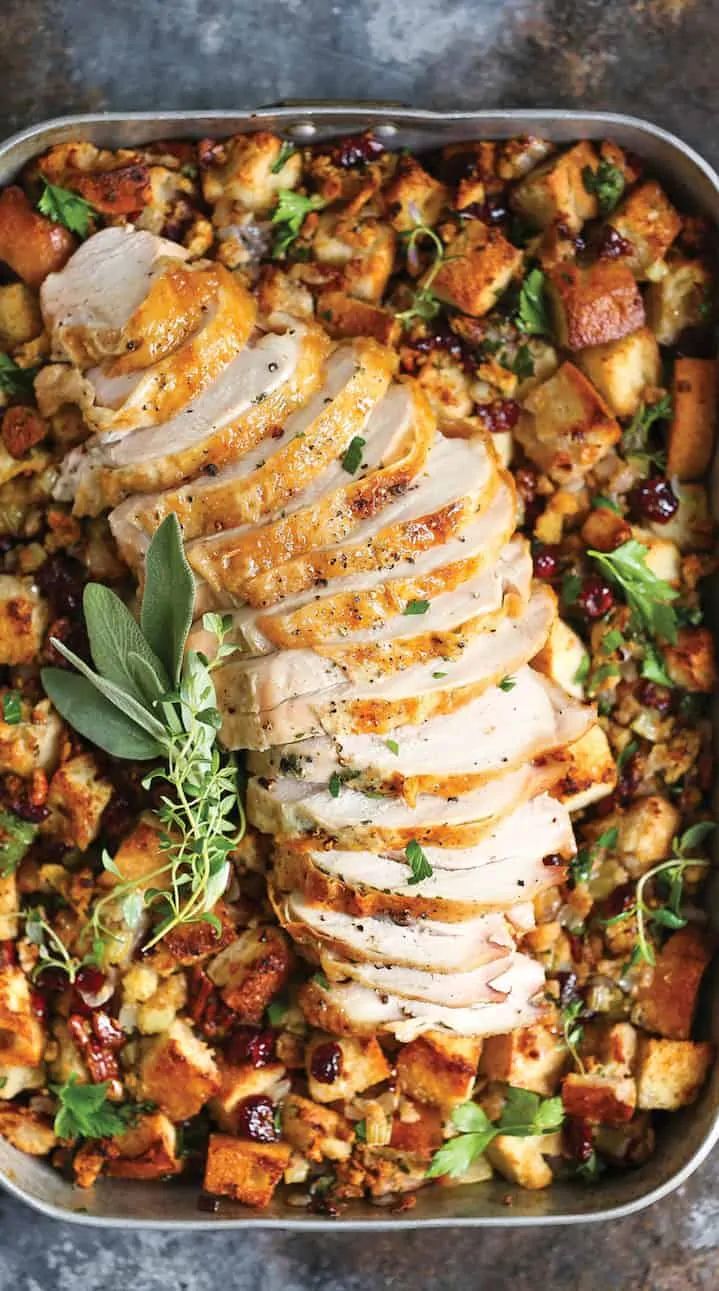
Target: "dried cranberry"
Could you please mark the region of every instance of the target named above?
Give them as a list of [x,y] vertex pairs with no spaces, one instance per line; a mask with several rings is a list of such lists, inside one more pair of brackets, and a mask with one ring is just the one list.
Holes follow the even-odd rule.
[[598,254],[600,258],[609,259],[615,259],[633,255],[634,248],[631,242],[625,238],[611,225],[607,225],[600,240],[598,248]]
[[341,1047],[336,1042],[330,1041],[317,1046],[312,1053],[311,1066],[312,1077],[319,1082],[325,1084],[331,1084],[341,1076],[343,1068],[343,1056]]
[[550,547],[545,547],[535,552],[534,557],[534,573],[538,578],[551,579],[557,575],[559,568],[559,563],[557,551]]
[[60,992],[66,989],[68,985],[68,977],[64,970],[58,967],[42,968],[38,973],[37,978],[38,984],[44,993],[53,992]]
[[632,492],[631,499],[634,507],[642,517],[659,524],[667,524],[676,513],[679,503],[669,481],[664,476],[655,476],[640,483]]
[[416,338],[412,342],[411,349],[419,353],[433,353],[438,349],[446,352],[456,359],[469,363],[469,357],[459,337],[440,319],[431,324],[427,335]]
[[545,867],[550,868],[560,867],[565,864],[565,860],[559,853],[545,855],[542,860],[542,863]]
[[30,999],[31,1007],[34,1013],[39,1018],[43,1020],[47,1012],[48,1004],[47,996],[42,991],[35,989],[30,992]]
[[654,709],[665,715],[671,709],[673,700],[672,691],[666,686],[643,679],[639,681],[636,690],[636,698],[642,706]]
[[569,1156],[580,1163],[586,1162],[591,1156],[594,1149],[591,1123],[579,1117],[567,1117],[564,1122],[563,1131],[564,1146]]
[[262,1067],[273,1061],[275,1056],[275,1036],[272,1030],[249,1026],[241,1026],[234,1031],[230,1037],[227,1048],[227,1055],[229,1062],[237,1064],[248,1064],[256,1068]]
[[79,970],[76,976],[75,983],[76,989],[84,995],[95,995],[100,992],[106,981],[104,973],[98,968],[91,966],[83,966]]
[[81,562],[70,557],[57,553],[50,556],[39,568],[35,576],[37,584],[42,594],[50,602],[54,615],[73,616],[81,612],[83,591],[86,579],[86,571]]
[[486,429],[492,433],[502,433],[512,430],[518,421],[521,409],[519,403],[510,399],[497,399],[485,404],[479,405],[479,411]]
[[370,131],[362,134],[345,137],[332,151],[332,158],[335,164],[343,168],[349,168],[359,165],[364,165],[383,154],[385,150],[384,146]]
[[275,1112],[274,1105],[268,1097],[261,1095],[256,1095],[245,1098],[240,1104],[238,1111],[238,1128],[239,1134],[254,1141],[267,1143],[277,1141],[279,1134],[275,1124]]
[[590,575],[584,579],[577,600],[580,607],[588,619],[598,619],[607,613],[614,605],[614,594],[609,584],[598,575]]
[[17,949],[14,941],[8,940],[0,943],[0,968],[4,968],[9,967],[17,963]]

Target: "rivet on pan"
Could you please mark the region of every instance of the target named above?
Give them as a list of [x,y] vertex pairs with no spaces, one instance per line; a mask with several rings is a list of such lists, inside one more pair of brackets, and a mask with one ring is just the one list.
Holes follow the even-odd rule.
[[379,123],[375,128],[374,132],[378,137],[390,139],[393,138],[397,135],[399,127],[395,124],[391,122]]
[[287,128],[287,132],[292,138],[299,139],[309,139],[314,137],[317,132],[317,128],[315,124],[311,122],[301,122]]

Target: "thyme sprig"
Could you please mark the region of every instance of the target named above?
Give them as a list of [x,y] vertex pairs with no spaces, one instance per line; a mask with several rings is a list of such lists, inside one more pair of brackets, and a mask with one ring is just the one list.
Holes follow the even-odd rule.
[[439,235],[429,226],[423,223],[418,223],[405,234],[407,258],[409,262],[416,257],[418,241],[422,238],[428,239],[432,245],[432,261],[420,284],[414,291],[411,306],[395,315],[404,327],[408,327],[415,319],[430,321],[436,317],[440,310],[442,303],[431,288],[443,264],[447,262],[446,249]]

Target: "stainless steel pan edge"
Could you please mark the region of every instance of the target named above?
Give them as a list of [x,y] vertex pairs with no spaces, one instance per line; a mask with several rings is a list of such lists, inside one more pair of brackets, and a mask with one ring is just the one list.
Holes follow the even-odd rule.
[[[0,1138],[0,1180],[10,1193],[46,1215],[82,1224],[127,1228],[162,1228],[170,1230],[277,1229],[300,1231],[409,1229],[431,1227],[521,1227],[533,1225],[574,1224],[626,1217],[659,1200],[683,1184],[719,1140],[719,1067],[695,1105],[671,1116],[659,1127],[657,1150],[648,1163],[634,1171],[605,1177],[592,1187],[566,1182],[541,1192],[527,1192],[497,1179],[481,1185],[420,1191],[413,1211],[397,1216],[367,1203],[355,1203],[339,1218],[331,1221],[277,1202],[260,1215],[225,1201],[216,1215],[197,1211],[197,1184],[123,1184],[107,1180],[86,1193],[75,1188],[47,1164],[21,1154]],[[80,137],[104,146],[129,146],[170,137],[221,137],[239,131],[273,129],[300,143],[372,127],[389,147],[420,149],[475,136],[504,137],[519,133],[540,133],[560,143],[579,137],[609,137],[642,155],[674,191],[719,223],[719,177],[696,152],[665,130],[638,119],[615,113],[587,113],[559,110],[440,112],[366,104],[302,104],[237,111],[213,111],[80,115],[57,118],[22,131],[0,145],[0,184],[8,183],[34,155],[53,144]],[[707,985],[703,1021],[704,1034],[719,1042],[719,973]]]

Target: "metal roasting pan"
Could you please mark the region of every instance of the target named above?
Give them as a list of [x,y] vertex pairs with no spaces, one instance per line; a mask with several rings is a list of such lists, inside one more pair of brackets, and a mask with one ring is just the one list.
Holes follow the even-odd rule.
[[[719,1140],[719,1064],[697,1102],[657,1123],[657,1148],[650,1160],[636,1170],[606,1175],[594,1185],[563,1181],[540,1193],[523,1190],[499,1178],[478,1185],[420,1190],[415,1208],[401,1215],[366,1202],[353,1202],[339,1218],[330,1220],[276,1201],[262,1213],[222,1200],[217,1214],[198,1210],[199,1184],[102,1181],[91,1191],[78,1190],[45,1162],[24,1155],[0,1138],[0,1180],[9,1192],[44,1214],[71,1222],[119,1228],[217,1231],[225,1229],[281,1229],[298,1231],[470,1227],[522,1227],[539,1224],[573,1224],[626,1217],[662,1198],[685,1182]],[[645,121],[615,113],[548,110],[434,112],[392,104],[291,102],[250,111],[119,113],[65,116],[28,128],[0,144],[0,185],[10,182],[28,161],[51,145],[78,138],[106,147],[130,147],[165,138],[225,137],[237,132],[273,130],[300,144],[372,128],[388,147],[420,150],[466,139],[534,133],[562,144],[578,138],[610,138],[641,156],[682,202],[719,222],[719,176],[698,154],[673,135]],[[719,972],[706,984],[700,1022],[702,1034],[719,1042]],[[712,904],[719,923],[719,890]]]

